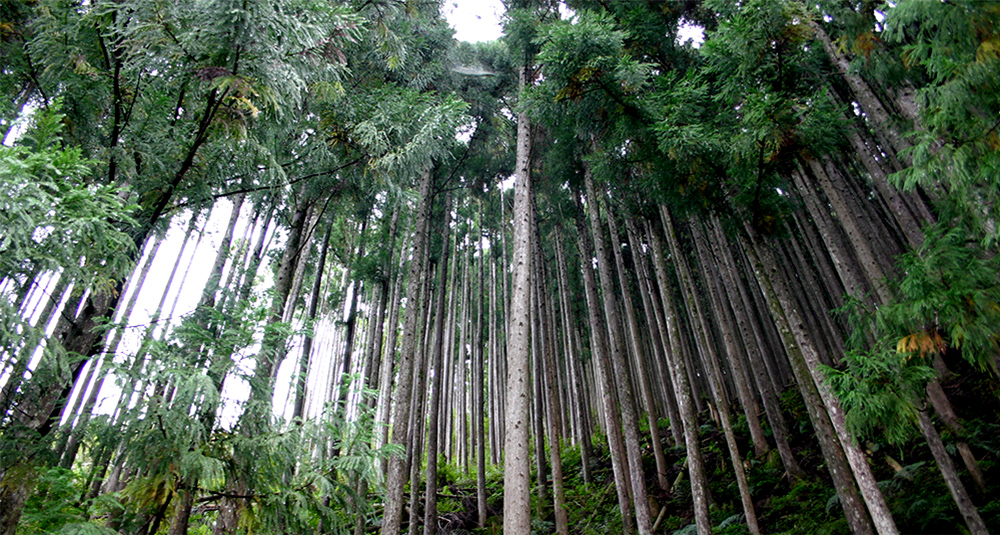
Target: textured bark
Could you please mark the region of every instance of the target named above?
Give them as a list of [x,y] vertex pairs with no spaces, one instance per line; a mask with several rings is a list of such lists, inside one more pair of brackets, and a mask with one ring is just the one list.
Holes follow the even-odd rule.
[[902,192],[889,185],[887,179],[887,170],[883,168],[879,159],[881,155],[876,152],[874,147],[864,141],[858,127],[853,127],[847,135],[860,161],[868,173],[874,185],[882,198],[887,204],[898,224],[910,247],[914,248],[920,245],[924,239],[921,227],[934,222],[934,218],[925,203],[916,192]]
[[[897,530],[881,492],[862,453],[849,434],[844,423],[844,414],[825,383],[821,374],[819,358],[814,347],[806,333],[804,324],[788,293],[771,253],[763,243],[746,243],[745,250],[751,259],[754,270],[778,328],[784,339],[786,349],[808,408],[815,407],[814,428],[828,461],[829,469],[836,484],[850,525],[856,533],[870,533],[869,521],[864,510],[852,495],[853,486],[844,480],[843,468],[838,466],[841,457],[836,449],[839,443],[871,516],[871,520],[880,535],[895,535]],[[748,228],[748,233],[753,236],[753,229]]]
[[[407,424],[411,405],[413,365],[419,327],[421,280],[423,276],[424,252],[427,236],[430,213],[432,174],[429,168],[422,173],[418,204],[414,222],[414,239],[407,291],[407,307],[404,317],[404,324],[398,368],[399,382],[393,412],[393,425],[392,442],[405,448],[410,439],[410,430]],[[384,513],[381,534],[386,535],[399,535],[403,509],[403,488],[406,481],[406,457],[397,455],[390,458],[387,475]]]
[[635,308],[626,278],[627,274],[617,225],[611,211],[607,209],[606,216],[612,245],[612,249],[619,282],[618,288],[623,300],[623,308],[626,314],[626,321],[628,328],[628,339],[632,350],[633,364],[638,380],[651,435],[651,448],[654,453],[658,484],[661,488],[666,490],[669,486],[667,475],[667,464],[660,437],[661,434],[650,381],[650,375],[646,367],[646,357],[642,341],[639,323],[636,317]]
[[889,302],[892,297],[884,281],[886,274],[876,252],[871,248],[877,243],[867,231],[868,225],[854,205],[840,190],[819,162],[811,159],[809,166],[831,204],[855,252],[858,256],[861,266],[868,279],[869,283],[883,303]]
[[[562,440],[560,418],[562,407],[559,400],[555,369],[555,351],[550,322],[550,306],[545,291],[545,271],[536,211],[533,202],[532,207],[533,264],[534,280],[533,289],[536,296],[541,352],[536,354],[537,368],[538,372],[535,376],[536,383],[545,385],[545,397],[539,396],[540,405],[543,399],[548,402],[547,437],[549,444],[549,461],[552,473],[553,508],[556,531],[557,535],[569,535],[569,530],[561,460]],[[540,435],[535,439],[541,444],[544,437]]]
[[576,436],[581,452],[582,478],[585,483],[591,483],[590,461],[592,454],[590,427],[587,423],[590,419],[590,412],[587,404],[583,398],[583,392],[581,387],[585,384],[576,348],[575,339],[576,330],[572,319],[572,311],[570,301],[567,264],[563,244],[562,228],[559,228],[555,242],[556,248],[561,319],[564,335],[565,358],[570,372],[571,381],[570,385],[574,411],[578,423]]
[[933,455],[951,495],[972,535],[987,535],[988,531],[984,522],[968,494],[960,479],[952,460],[947,451],[939,433],[927,412],[918,410],[918,421],[919,427]]
[[[955,445],[966,468],[977,487],[979,493],[986,494],[987,488],[984,476],[976,459],[967,443],[963,439],[963,430],[958,417],[953,408],[938,379],[933,379],[926,387],[926,393],[929,401],[934,409],[936,414],[956,438]],[[941,356],[935,358],[941,361]]]
[[591,352],[599,405],[603,415],[604,430],[608,440],[618,503],[625,533],[632,533],[635,529],[634,518],[631,511],[630,496],[631,483],[625,457],[619,412],[616,402],[616,393],[609,368],[607,333],[601,310],[603,305],[599,302],[598,288],[594,278],[594,270],[590,260],[594,258],[590,238],[579,202],[580,196],[575,194],[577,229],[577,239],[589,319]]
[[550,504],[547,479],[548,471],[545,447],[546,435],[546,401],[544,397],[545,387],[545,380],[541,362],[544,354],[543,341],[545,335],[541,325],[539,298],[536,279],[538,274],[534,266],[534,238],[531,250],[533,266],[530,305],[531,331],[532,387],[533,391],[531,402],[532,432],[536,470],[537,516],[543,518],[548,516],[547,512]]
[[195,494],[191,489],[185,488],[179,491],[181,495],[180,499],[175,503],[175,511],[168,531],[168,535],[187,535],[189,523],[194,502]]
[[730,300],[754,379],[761,396],[780,458],[790,478],[801,479],[806,475],[793,454],[789,441],[789,433],[777,395],[767,374],[761,352],[767,348],[756,322],[750,321],[748,311],[753,305],[748,296],[747,287],[737,274],[732,252],[727,243],[718,219],[712,218],[712,225],[715,236],[715,247],[722,262],[721,270],[727,287],[738,291],[739,300]]
[[[386,342],[381,356],[382,360],[379,381],[379,401],[376,408],[375,423],[378,428],[375,442],[376,446],[379,450],[388,443],[390,426],[390,409],[393,405],[391,392],[394,374],[394,362],[397,351],[396,343],[399,333],[399,315],[401,295],[404,279],[402,274],[407,262],[407,254],[401,254],[398,269],[392,274],[392,295],[389,302],[388,315],[386,322]],[[384,457],[380,460],[381,474],[387,474],[388,466],[388,459]],[[407,251],[409,236],[405,236],[401,245],[401,251]]]
[[[751,535],[756,535],[760,533],[743,463],[733,430],[731,409],[716,355],[711,351],[706,351],[702,356],[707,367],[710,390],[715,400],[738,487],[745,518]],[[668,240],[681,280],[682,288],[687,296],[689,304],[689,310],[694,312],[700,319],[707,317],[697,296],[692,272],[678,242],[674,225],[666,206],[661,205],[660,212]],[[697,327],[697,336],[701,336],[704,347],[709,348],[711,341],[705,327]],[[709,285],[710,303],[715,307],[720,307],[719,303],[712,304],[716,294]],[[732,336],[727,340],[732,347]],[[704,265],[703,269],[709,268]]]
[[[528,113],[522,110],[517,116],[516,156],[513,218],[514,224],[512,266],[513,277],[510,310],[510,315],[507,319],[507,366],[504,456],[504,532],[514,534],[531,532],[530,490],[529,419],[530,314],[531,254],[530,247],[532,187],[530,169],[532,143]],[[524,90],[530,83],[530,67],[526,65],[519,70],[519,88]]]
[[[756,456],[760,457],[767,453],[769,447],[761,426],[757,398],[750,392],[748,375],[738,354],[737,332],[725,302],[719,280],[715,275],[724,271],[713,260],[704,232],[698,222],[692,221],[690,227],[695,238],[704,280],[708,289],[712,311],[723,334],[725,353],[732,375],[733,382],[739,398],[749,429]],[[715,257],[719,258],[718,251]]]
[[668,326],[669,350],[667,351],[668,361],[677,391],[678,404],[683,426],[695,519],[698,535],[709,535],[711,531],[709,512],[710,498],[698,433],[699,429],[688,376],[681,361],[681,336],[669,283],[664,256],[665,247],[661,238],[648,225],[646,231],[651,239],[655,271],[665,314],[665,322]]
[[[304,338],[302,351],[300,357],[298,373],[293,376],[294,392],[294,399],[292,420],[301,420],[304,416],[304,409],[306,393],[306,382],[311,359],[315,334],[308,331]],[[315,325],[319,308],[319,303],[321,296],[322,285],[332,229],[328,226],[325,232],[315,270],[307,314],[307,321],[311,324]]]
[[622,431],[624,435],[627,460],[631,478],[632,496],[636,518],[637,531],[641,535],[650,534],[652,523],[650,515],[639,443],[638,419],[632,382],[626,360],[624,339],[616,294],[614,276],[608,260],[608,245],[599,212],[599,199],[596,194],[590,170],[586,167],[584,175],[588,201],[587,205],[590,223],[595,242],[595,255],[597,259],[605,315],[609,333],[610,347],[609,355],[612,365],[622,418]]
[[25,504],[34,487],[38,475],[29,463],[21,462],[5,469],[0,475],[0,535],[15,535],[18,524]]
[[479,255],[478,266],[479,270],[477,294],[477,304],[474,352],[474,366],[472,379],[473,393],[473,412],[476,465],[477,495],[477,524],[479,528],[485,527],[487,516],[487,504],[485,462],[485,431],[484,427],[485,415],[484,384],[484,309],[483,305],[485,300],[484,288],[486,253],[482,246],[484,240],[483,227],[482,202],[479,203],[479,237],[478,241]]
[[431,304],[434,269],[430,259],[430,240],[425,245],[425,266],[424,271],[427,275],[422,282],[421,319],[422,329],[417,338],[419,346],[416,351],[412,377],[413,393],[409,409],[408,427],[410,431],[407,467],[410,484],[408,534],[414,535],[418,534],[418,519],[422,518],[419,496],[421,487],[420,480],[421,459],[426,437],[424,422],[427,398],[426,382],[427,378],[426,370],[433,318],[433,308]]
[[650,280],[650,268],[648,260],[642,251],[635,222],[631,219],[626,219],[626,226],[634,265],[637,272],[643,306],[647,324],[652,336],[650,343],[653,353],[653,359],[658,372],[657,377],[661,379],[664,387],[664,402],[667,408],[671,433],[674,444],[679,445],[683,443],[684,439],[680,413],[678,409],[672,374],[662,366],[667,360],[666,352],[670,349],[662,311],[656,305],[654,295],[655,290],[653,281]]
[[441,411],[441,390],[445,386],[442,381],[442,363],[444,320],[446,312],[445,307],[449,256],[451,245],[449,238],[451,204],[451,194],[446,194],[444,199],[445,217],[443,228],[442,247],[438,265],[438,286],[436,294],[434,331],[430,349],[430,361],[428,369],[433,376],[430,386],[430,398],[429,402],[425,488],[424,534],[433,535],[437,534],[437,484],[439,444],[438,430]]
[[883,104],[865,80],[859,75],[852,72],[848,58],[841,54],[821,25],[812,21],[810,24],[832,63],[850,87],[855,99],[868,118],[871,126],[876,133],[885,150],[893,150],[897,154],[911,145],[902,137],[900,129]]
[[808,186],[802,172],[795,171],[791,174],[794,183],[819,233],[836,270],[845,292],[854,297],[861,297],[870,291],[871,287],[867,282],[855,257],[845,242],[840,229],[833,222],[828,208],[821,205],[817,192]]

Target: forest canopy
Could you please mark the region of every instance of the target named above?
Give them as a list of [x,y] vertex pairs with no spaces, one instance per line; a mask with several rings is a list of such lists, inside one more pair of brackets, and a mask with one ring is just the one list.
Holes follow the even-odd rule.
[[449,2],[403,0],[174,0],[5,0],[0,13],[0,275],[0,534],[415,533],[830,533],[998,533],[999,205],[999,5],[992,0],[660,0],[506,0],[501,40],[459,43],[444,14]]

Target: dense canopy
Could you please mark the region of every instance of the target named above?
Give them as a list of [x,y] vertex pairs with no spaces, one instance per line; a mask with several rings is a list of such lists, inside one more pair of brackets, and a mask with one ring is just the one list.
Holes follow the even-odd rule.
[[0,535],[43,533],[201,534],[302,533],[671,533],[998,534],[999,204],[999,5],[988,0],[658,0],[507,0],[502,40],[457,43],[439,1],[391,0],[87,0],[7,0],[0,9],[0,253]]

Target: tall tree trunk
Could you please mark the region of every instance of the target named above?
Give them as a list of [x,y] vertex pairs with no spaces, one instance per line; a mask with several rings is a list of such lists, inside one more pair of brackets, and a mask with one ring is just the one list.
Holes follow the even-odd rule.
[[631,219],[626,219],[627,234],[635,268],[637,272],[646,320],[652,335],[650,343],[653,354],[653,359],[658,372],[657,376],[662,379],[664,396],[668,414],[672,441],[677,445],[683,444],[684,437],[680,414],[677,403],[676,389],[672,375],[668,369],[664,369],[663,365],[667,360],[666,352],[670,350],[662,312],[656,305],[654,295],[655,288],[650,278],[650,267],[647,257],[643,254],[638,232],[635,222]]
[[[839,443],[871,516],[871,520],[880,535],[896,535],[897,529],[880,490],[863,455],[849,434],[844,423],[844,415],[837,401],[823,380],[816,351],[805,331],[805,325],[791,299],[770,252],[758,237],[754,242],[746,243],[745,250],[750,258],[760,286],[781,334],[808,408],[817,407],[813,425],[823,450],[827,446],[828,467],[836,484],[846,516],[855,533],[871,533],[871,528],[865,511],[853,496],[854,488],[840,465],[842,454],[836,451]],[[756,236],[749,225],[746,230],[750,236]]]
[[[487,252],[483,248],[484,237],[483,232],[483,204],[481,199],[479,203],[479,234],[477,244],[479,255],[478,268],[479,272],[477,284],[475,341],[474,346],[474,365],[472,374],[474,434],[475,439],[477,492],[476,496],[477,508],[477,526],[481,529],[485,527],[487,518],[487,510],[485,446],[485,433],[484,429],[485,413],[484,386],[484,309],[483,304],[485,300],[484,287],[486,256]],[[492,308],[494,300],[490,298],[490,305]]]
[[[386,323],[386,340],[382,355],[379,383],[379,398],[375,418],[375,424],[378,428],[376,436],[376,446],[379,450],[388,443],[390,424],[390,409],[393,404],[391,395],[392,389],[395,356],[397,352],[396,343],[399,331],[399,317],[400,303],[404,279],[402,274],[409,256],[401,253],[398,268],[392,273],[392,296],[390,300],[389,313]],[[380,465],[380,473],[384,475],[388,474],[388,458],[382,457]],[[405,252],[409,243],[409,236],[405,236],[401,245],[401,251]]]
[[731,289],[736,288],[740,299],[731,302],[752,372],[763,402],[780,457],[790,479],[802,479],[806,475],[793,454],[789,441],[789,433],[776,393],[764,367],[764,363],[760,351],[767,347],[755,323],[749,319],[748,312],[753,305],[747,295],[747,287],[738,276],[731,250],[727,243],[718,219],[714,217],[712,221],[712,229],[715,234],[715,247],[722,261],[721,272],[724,277],[726,286]]
[[[520,111],[517,118],[516,152],[513,220],[514,226],[513,275],[510,314],[507,318],[507,366],[504,456],[504,532],[514,534],[531,532],[530,494],[529,419],[530,314],[531,254],[530,248],[532,183],[530,171],[532,142],[527,111]],[[531,83],[531,67],[526,64],[519,69],[519,90],[524,91]]]
[[654,454],[657,471],[658,486],[666,490],[669,486],[667,475],[667,465],[661,441],[659,423],[648,372],[646,368],[646,358],[640,332],[640,327],[635,313],[635,309],[626,277],[627,273],[623,256],[620,237],[615,219],[610,208],[606,212],[606,217],[610,234],[613,254],[619,282],[618,288],[623,300],[623,307],[626,313],[626,322],[628,326],[628,338],[632,351],[634,368],[639,381],[641,396],[647,416],[651,437],[651,448]]
[[[339,393],[335,400],[335,410],[344,415],[348,414],[347,410],[348,396],[350,389],[350,378],[352,373],[353,357],[355,342],[355,336],[357,328],[357,312],[359,297],[362,292],[362,282],[358,280],[352,280],[354,273],[349,267],[346,276],[350,283],[351,298],[348,308],[348,315],[346,320],[345,345],[340,373],[334,372],[334,383],[330,387]],[[363,219],[359,233],[359,243],[357,251],[354,257],[356,261],[362,259],[365,254],[365,232],[367,228],[368,217],[367,213]]]
[[[414,238],[407,290],[407,302],[398,368],[399,383],[393,413],[393,425],[392,442],[404,448],[409,441],[410,430],[407,424],[411,404],[413,364],[416,347],[420,309],[420,293],[423,270],[425,245],[428,231],[431,201],[432,170],[428,167],[422,173],[419,191],[419,198],[414,223]],[[399,535],[403,509],[403,488],[406,481],[406,458],[395,454],[390,458],[386,483],[384,514],[381,533],[385,535]]]
[[617,406],[616,392],[609,364],[607,332],[604,322],[598,289],[591,260],[594,256],[589,234],[580,203],[580,195],[575,195],[577,232],[577,240],[585,291],[590,329],[591,352],[595,378],[598,388],[598,403],[603,414],[603,420],[611,458],[618,503],[625,533],[633,533],[636,529],[630,501],[631,484],[622,435],[619,410]]
[[632,494],[638,533],[644,535],[650,534],[652,523],[649,512],[643,467],[639,444],[638,421],[630,373],[625,361],[625,346],[615,289],[615,283],[612,271],[608,261],[608,247],[599,212],[600,200],[596,194],[590,169],[586,167],[584,175],[588,201],[588,212],[596,248],[595,255],[597,260],[605,313],[609,334],[611,349],[610,353],[620,405],[628,466],[631,474]]
[[[941,385],[939,379],[933,379],[926,387],[926,394],[937,415],[955,437],[955,445],[966,468],[981,495],[986,494],[987,488],[984,476],[976,459],[967,443],[963,439],[963,430],[958,417]],[[935,358],[941,361],[941,356]]]
[[[550,336],[549,312],[550,308],[545,293],[545,272],[541,242],[539,234],[537,213],[533,202],[532,211],[532,219],[534,283],[534,291],[537,297],[539,324],[539,337],[542,351],[535,356],[542,373],[536,373],[535,381],[540,384],[544,382],[546,386],[546,399],[548,403],[548,426],[549,458],[552,474],[553,500],[556,534],[561,535],[569,535],[569,529],[561,459],[561,427],[559,423],[561,410],[557,388],[555,369],[555,352],[554,341]],[[541,444],[543,437],[538,435],[537,439]]]
[[583,375],[579,361],[579,353],[576,349],[575,340],[576,329],[574,324],[569,292],[568,267],[563,245],[562,227],[558,227],[555,241],[557,258],[558,284],[560,297],[562,320],[565,342],[565,355],[571,378],[571,391],[578,422],[577,436],[581,453],[582,479],[586,484],[591,482],[590,462],[592,455],[592,448],[590,430],[588,424],[590,413],[588,405],[583,398]]
[[972,535],[987,535],[988,531],[984,522],[969,496],[960,479],[952,460],[947,451],[939,433],[926,410],[918,410],[918,423],[922,434],[926,440],[951,495]]
[[679,409],[682,419],[696,526],[698,535],[710,535],[711,529],[709,514],[709,490],[700,445],[698,424],[688,376],[682,362],[681,337],[664,257],[665,247],[661,238],[647,225],[647,232],[651,239],[655,270],[668,329],[669,341],[668,361],[677,391]]
[[[292,420],[302,420],[304,416],[304,410],[307,378],[315,335],[314,331],[309,331],[305,336],[301,353],[298,372],[293,376],[293,386],[295,394],[293,407]],[[328,226],[325,232],[316,266],[311,290],[307,316],[309,324],[315,329],[324,274],[332,229],[332,226]]]
[[[757,523],[757,519],[750,493],[746,475],[733,430],[730,404],[715,352],[709,349],[711,342],[703,324],[693,321],[696,326],[697,341],[701,338],[704,360],[707,368],[710,390],[715,400],[737,483],[748,528],[753,535],[760,533]],[[696,294],[696,289],[690,267],[677,239],[675,226],[666,206],[660,205],[660,213],[670,249],[679,275],[682,289],[687,298],[689,310],[701,318],[708,317],[703,311],[701,301]],[[710,301],[715,296],[711,286],[709,287]],[[698,254],[698,240],[696,240],[696,251]]]
[[[543,342],[545,335],[542,330],[540,316],[540,308],[536,277],[537,273],[534,268],[531,279],[530,316],[531,320],[532,346],[531,352],[532,380],[533,395],[531,401],[532,430],[536,469],[538,517],[547,519],[550,502],[547,480],[547,458],[545,448],[546,430],[546,419],[545,380],[541,362],[544,355]],[[534,252],[534,244],[530,248]],[[531,257],[534,263],[534,253]]]
[[446,313],[445,302],[449,268],[448,264],[451,245],[449,237],[451,205],[451,193],[446,193],[443,200],[445,219],[443,226],[442,247],[438,267],[438,286],[436,294],[434,331],[430,349],[430,363],[428,369],[433,376],[431,381],[428,417],[427,452],[427,466],[425,474],[425,492],[424,535],[433,535],[437,534],[437,487],[439,442],[438,428],[440,424],[441,402],[441,391],[444,386],[442,379],[442,362],[444,321]]

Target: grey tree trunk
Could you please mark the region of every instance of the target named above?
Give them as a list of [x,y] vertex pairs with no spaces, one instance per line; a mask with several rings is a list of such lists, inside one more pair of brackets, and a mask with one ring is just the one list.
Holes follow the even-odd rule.
[[731,301],[750,366],[768,418],[780,457],[790,478],[801,479],[806,475],[793,454],[789,441],[789,433],[777,395],[769,378],[760,351],[767,347],[756,323],[750,320],[748,312],[753,305],[747,295],[749,291],[738,275],[732,253],[724,235],[718,219],[712,218],[712,224],[715,240],[715,249],[719,252],[722,263],[721,270],[728,288],[736,288],[740,297],[739,301]]
[[[482,200],[479,204],[479,238],[477,244],[479,251],[477,293],[475,341],[474,346],[474,364],[472,380],[473,396],[473,412],[476,463],[477,495],[477,524],[480,529],[486,526],[487,512],[485,440],[486,436],[484,427],[485,417],[484,382],[484,304],[485,299],[484,288],[486,257],[486,252],[482,246],[484,240],[483,229],[483,213]],[[494,300],[490,299],[491,308]]]
[[[805,331],[805,326],[790,298],[771,253],[764,243],[745,243],[745,250],[750,258],[757,278],[777,326],[784,339],[786,349],[808,407],[816,407],[814,427],[822,448],[827,447],[829,468],[836,483],[850,525],[856,533],[871,533],[865,511],[852,495],[852,485],[844,480],[848,474],[842,474],[843,468],[836,465],[840,463],[836,448],[839,443],[845,458],[854,476],[877,531],[881,535],[896,535],[897,529],[888,508],[862,453],[849,434],[844,424],[844,414],[823,380],[816,351]],[[749,225],[746,229],[750,236],[755,236]],[[825,409],[826,414],[818,412]]]
[[[531,253],[530,248],[532,183],[530,171],[532,144],[528,114],[523,110],[517,116],[516,156],[513,219],[514,223],[512,267],[513,274],[510,315],[507,319],[507,370],[504,455],[504,533],[526,534],[531,531],[529,435],[530,357],[530,331]],[[531,82],[530,66],[524,64],[519,71],[519,89],[524,90]]]
[[608,261],[608,247],[599,212],[599,199],[595,192],[592,175],[587,167],[584,174],[588,200],[588,213],[595,242],[601,288],[611,347],[610,355],[619,399],[627,460],[631,478],[632,497],[636,516],[637,531],[641,535],[647,535],[651,530],[652,522],[650,516],[642,460],[640,455],[638,421],[630,373],[625,360],[625,344],[619,312],[612,271]]
[[[745,517],[750,533],[756,535],[760,533],[757,523],[757,519],[750,493],[742,458],[734,435],[730,405],[716,355],[709,349],[702,354],[707,368],[710,387],[718,410],[733,469],[737,482]],[[693,275],[678,241],[674,224],[666,206],[660,205],[660,213],[677,271],[679,272],[682,289],[687,296],[688,308],[700,318],[708,318],[702,308],[701,300],[697,298]],[[705,328],[697,322],[693,321],[696,325],[697,335],[702,338],[703,347],[708,348],[711,342]],[[718,303],[712,303],[716,296],[710,284],[708,291],[711,305],[719,307]],[[700,252],[696,239],[696,253]]]
[[[393,425],[392,442],[405,448],[409,440],[410,430],[407,423],[410,410],[412,390],[413,361],[416,348],[420,310],[420,289],[423,276],[424,252],[428,229],[428,222],[430,215],[432,172],[429,167],[422,172],[415,224],[411,263],[408,279],[407,300],[398,369],[399,382],[393,412]],[[403,509],[403,489],[406,482],[406,457],[397,455],[392,457],[389,462],[386,484],[384,513],[381,534],[386,535],[399,535]]]
[[597,284],[594,278],[594,271],[591,261],[594,255],[580,202],[580,195],[575,195],[577,228],[577,238],[591,333],[590,340],[595,379],[598,387],[598,403],[603,414],[604,428],[608,441],[619,508],[625,533],[633,533],[636,528],[631,506],[631,484],[623,442],[616,390],[613,381],[608,354],[608,339]]
[[938,431],[935,427],[927,411],[918,410],[918,421],[919,427],[936,461],[947,487],[972,535],[987,535],[988,530],[976,507],[973,503],[960,479],[952,460],[947,451]]
[[559,227],[555,241],[556,249],[561,319],[564,335],[565,358],[570,371],[571,383],[571,397],[574,401],[573,406],[578,423],[577,438],[581,452],[582,478],[585,483],[591,483],[590,461],[592,454],[592,446],[590,436],[590,426],[586,425],[590,418],[590,412],[587,404],[583,397],[582,387],[584,379],[578,359],[579,352],[575,351],[575,337],[576,331],[574,327],[570,302],[567,264],[563,244],[562,227]]
[[667,352],[669,365],[677,389],[676,393],[684,431],[690,483],[693,500],[695,519],[698,535],[709,535],[712,530],[709,515],[709,507],[710,497],[700,445],[698,424],[688,377],[682,362],[681,335],[669,282],[664,255],[665,247],[662,239],[647,225],[646,231],[651,240],[655,270],[668,329],[670,348]]
[[651,447],[654,454],[657,471],[658,486],[666,490],[669,486],[667,475],[667,464],[661,441],[658,414],[655,407],[649,373],[646,368],[646,357],[641,337],[639,323],[636,317],[635,308],[626,278],[627,274],[623,257],[620,237],[615,219],[609,208],[606,215],[616,269],[618,277],[618,288],[623,300],[623,307],[626,313],[626,321],[628,328],[628,339],[632,350],[633,364],[638,380],[651,435]]
[[446,193],[443,203],[445,208],[445,220],[443,225],[442,248],[438,266],[439,277],[436,295],[434,331],[430,349],[430,363],[428,369],[433,376],[430,386],[430,396],[428,417],[427,453],[425,481],[424,535],[433,535],[437,534],[437,486],[439,443],[438,428],[440,424],[441,402],[441,391],[444,386],[442,379],[442,362],[444,321],[446,313],[445,302],[449,268],[448,264],[451,245],[449,237],[451,205],[451,193]]
[[[295,394],[293,408],[292,419],[301,421],[304,416],[304,409],[306,393],[306,383],[315,336],[314,332],[308,332],[305,336],[301,353],[298,372],[293,378],[294,390]],[[315,325],[319,309],[319,304],[332,228],[328,226],[325,232],[316,266],[311,290],[307,316],[309,323]]]

